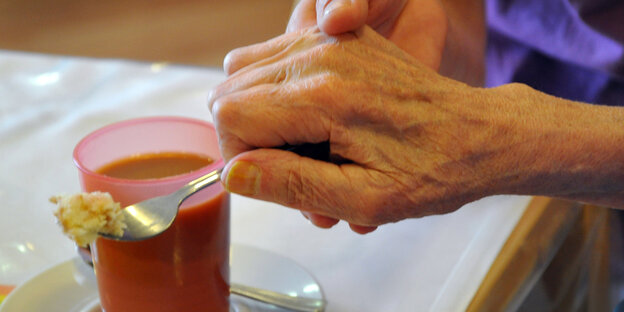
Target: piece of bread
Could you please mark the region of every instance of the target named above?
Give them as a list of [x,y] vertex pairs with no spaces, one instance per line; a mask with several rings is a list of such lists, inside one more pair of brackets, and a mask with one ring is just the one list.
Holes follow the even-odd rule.
[[98,233],[110,234],[116,236],[122,236],[126,226],[124,222],[120,204],[114,201],[110,193],[96,192],[90,193],[81,193],[69,195],[62,195],[50,197],[50,201],[58,205],[58,209],[54,213],[63,229],[64,233],[77,243],[80,247],[85,247],[96,239]]

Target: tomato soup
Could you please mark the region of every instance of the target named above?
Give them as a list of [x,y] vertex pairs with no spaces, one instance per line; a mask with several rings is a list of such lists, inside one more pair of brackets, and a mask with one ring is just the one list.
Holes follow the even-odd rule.
[[[202,191],[190,198],[191,202],[182,206],[172,226],[162,234],[148,240],[137,242],[120,242],[101,238],[96,241],[93,250],[94,265],[100,290],[100,301],[105,312],[130,311],[229,311],[229,196],[222,189],[218,193],[202,197]],[[188,153],[167,152],[132,156],[109,163],[96,170],[98,174],[114,178],[136,180],[163,178],[192,172],[210,164],[210,158]],[[133,204],[121,202],[122,206]]]

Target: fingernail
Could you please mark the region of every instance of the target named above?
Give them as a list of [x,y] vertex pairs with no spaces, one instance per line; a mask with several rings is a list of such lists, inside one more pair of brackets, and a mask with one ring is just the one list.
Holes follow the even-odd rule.
[[323,10],[323,16],[326,16],[332,13],[332,12],[345,6],[344,2],[339,0],[334,0],[327,4]]
[[225,186],[227,191],[243,195],[250,196],[258,194],[260,189],[260,185],[261,171],[259,167],[252,163],[247,161],[237,161],[230,167],[225,180]]

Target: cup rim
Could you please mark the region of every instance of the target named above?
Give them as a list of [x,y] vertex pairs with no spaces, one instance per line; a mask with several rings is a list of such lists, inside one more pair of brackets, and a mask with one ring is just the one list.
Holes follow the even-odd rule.
[[216,132],[214,125],[206,121],[190,117],[176,116],[152,116],[148,117],[142,117],[123,120],[112,123],[99,128],[85,135],[75,146],[72,155],[73,161],[78,170],[84,174],[95,177],[101,180],[117,184],[130,184],[134,185],[151,184],[165,184],[179,182],[190,178],[199,177],[225,166],[222,156],[215,160],[209,165],[194,171],[188,173],[161,178],[143,179],[128,179],[112,177],[100,174],[86,167],[79,159],[79,149],[85,144],[101,135],[113,130],[130,125],[152,122],[172,121],[177,122],[192,123],[209,128]]

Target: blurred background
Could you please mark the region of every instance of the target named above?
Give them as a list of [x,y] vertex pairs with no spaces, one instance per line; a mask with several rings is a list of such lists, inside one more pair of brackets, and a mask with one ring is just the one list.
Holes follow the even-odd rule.
[[153,62],[166,62],[221,67],[223,58],[227,52],[234,48],[266,40],[284,32],[293,4],[291,0],[83,0],[0,0],[0,49],[80,56],[130,59]]

